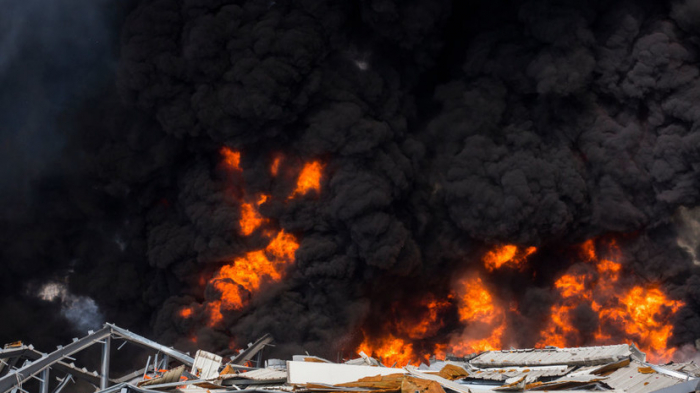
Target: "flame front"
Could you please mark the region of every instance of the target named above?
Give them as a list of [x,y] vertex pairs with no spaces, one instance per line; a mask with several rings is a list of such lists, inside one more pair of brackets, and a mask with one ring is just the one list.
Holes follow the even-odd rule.
[[675,349],[667,347],[668,340],[672,335],[672,326],[667,320],[685,304],[679,301],[669,300],[661,290],[653,286],[646,288],[635,286],[620,300],[624,307],[607,310],[601,310],[601,314],[607,318],[615,321],[625,327],[626,333],[631,337],[637,337],[639,346],[644,350],[648,351],[652,360],[670,360],[675,353]]
[[[384,360],[385,365],[424,361],[429,354],[451,353],[460,356],[482,351],[502,349],[506,343],[513,345],[517,339],[522,340],[520,346],[551,346],[563,347],[616,344],[627,341],[636,343],[652,362],[671,360],[676,350],[668,347],[672,332],[671,318],[685,303],[671,299],[663,292],[659,283],[635,285],[631,277],[624,277],[620,251],[614,241],[598,241],[601,247],[606,246],[606,258],[599,258],[596,251],[596,240],[589,240],[577,247],[578,253],[570,267],[553,282],[552,293],[556,299],[549,309],[549,318],[540,331],[540,337],[532,341],[519,336],[520,329],[514,327],[521,321],[529,321],[536,330],[539,321],[520,314],[517,302],[511,300],[506,308],[504,301],[496,296],[490,279],[496,278],[495,271],[508,266],[523,271],[528,257],[537,251],[534,247],[520,249],[513,245],[505,245],[494,248],[483,256],[484,270],[480,273],[473,271],[457,280],[449,295],[442,299],[431,298],[418,305],[405,306],[423,317],[419,322],[406,326],[410,322],[394,315],[388,317],[384,333],[378,337],[366,337],[358,349]],[[446,327],[444,318],[453,311],[459,322]],[[582,324],[578,318],[587,318],[588,323]]]
[[[555,280],[552,287],[557,300],[551,305],[549,319],[542,329],[536,345],[573,346],[615,343],[624,337],[638,344],[651,361],[670,359],[676,350],[666,348],[672,333],[671,317],[684,305],[681,301],[669,299],[657,283],[634,285],[620,277],[624,267],[617,260],[620,254],[615,242],[608,242],[607,259],[598,257],[594,239],[579,245],[579,263],[575,263]],[[384,332],[376,338],[363,329],[364,339],[356,349],[381,359],[385,365],[403,365],[425,361],[430,354],[444,354],[448,352],[461,356],[480,351],[501,349],[513,323],[513,316],[519,316],[517,303],[512,302],[507,310],[502,300],[493,294],[491,280],[499,276],[496,270],[525,271],[528,257],[538,251],[534,248],[505,244],[494,248],[482,255],[483,269],[479,272],[473,271],[458,280],[444,298],[436,298],[430,294],[410,307],[411,313],[397,312],[388,316],[384,324]],[[270,220],[262,215],[258,208],[272,197],[265,193],[249,194],[242,187],[236,194],[240,210],[239,231],[242,236],[249,236],[262,228],[261,234],[269,239],[267,246],[234,258],[215,273],[208,284],[220,294],[219,298],[204,304],[209,326],[218,326],[227,311],[239,310],[249,303],[250,299],[264,284],[281,280],[287,267],[294,262],[294,256],[299,244],[296,238],[283,230],[270,230]],[[324,166],[320,161],[311,161],[304,164],[298,174],[296,186],[286,199],[305,195],[311,192],[320,193]],[[231,171],[241,171],[241,153],[225,147],[220,150],[223,167]],[[598,324],[584,332],[576,318],[583,313],[594,313]],[[270,165],[270,175],[279,176],[282,156],[275,156]],[[191,318],[194,314],[191,306],[178,310],[180,318]],[[444,331],[448,314],[455,325]],[[393,307],[405,306],[398,303]]]
[[[411,309],[410,315],[418,316],[417,322],[405,320],[401,317],[394,316],[386,321],[385,330],[386,334],[376,338],[363,331],[365,339],[356,350],[356,352],[362,351],[369,355],[379,358],[387,366],[397,365],[404,366],[410,363],[416,364],[427,361],[430,353],[436,354],[440,353],[444,354],[445,346],[440,343],[423,342],[422,340],[435,336],[439,330],[444,324],[443,319],[444,315],[452,306],[452,297],[448,295],[448,299],[440,300],[429,294]],[[414,342],[420,345],[422,350],[419,355],[414,349]]]
[[358,348],[358,352],[361,351],[367,354],[380,358],[385,365],[391,367],[397,365],[404,366],[412,362],[417,363],[423,359],[414,353],[412,344],[390,334],[371,343],[364,341]]
[[[620,279],[622,265],[612,260],[597,258],[594,240],[590,240],[581,245],[581,255],[586,265],[574,265],[555,282],[554,286],[559,295],[559,300],[550,308],[551,318],[542,333],[538,345],[573,346],[596,344],[614,344],[619,338],[611,336],[610,332],[621,331],[626,339],[636,343],[652,362],[670,360],[675,352],[674,348],[667,348],[672,332],[671,316],[683,306],[683,302],[669,299],[659,288],[658,283],[652,283],[645,286],[626,286],[626,282]],[[587,305],[598,315],[598,327],[589,338],[579,330],[575,321],[576,310]],[[610,242],[609,254],[620,255],[615,242]]]
[[494,300],[493,296],[479,276],[474,277],[465,277],[458,282],[456,290],[458,298],[458,312],[460,322],[465,326],[462,332],[452,339],[449,347],[451,352],[459,356],[463,356],[471,353],[489,350],[500,349],[502,345],[502,339],[506,326],[505,311]]

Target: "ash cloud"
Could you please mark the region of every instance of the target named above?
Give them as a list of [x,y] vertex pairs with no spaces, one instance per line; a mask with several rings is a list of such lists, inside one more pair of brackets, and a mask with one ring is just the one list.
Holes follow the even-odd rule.
[[[373,315],[384,315],[401,293],[412,299],[448,288],[453,275],[479,265],[479,254],[494,244],[507,243],[541,247],[532,267],[539,275],[524,288],[513,288],[511,277],[494,276],[520,304],[526,324],[545,314],[553,278],[568,266],[559,253],[584,240],[612,233],[631,237],[622,244],[625,268],[636,273],[631,280],[660,280],[672,295],[687,302],[676,325],[676,345],[691,343],[697,336],[698,273],[693,256],[675,241],[691,228],[682,209],[693,209],[699,202],[697,99],[700,93],[694,1],[670,3],[531,0],[506,3],[432,1],[307,1],[145,0],[134,4],[119,31],[122,38],[113,83],[64,110],[60,137],[65,141],[52,176],[45,175],[31,193],[34,203],[19,219],[7,222],[3,256],[20,282],[32,279],[36,267],[44,267],[47,278],[71,269],[70,292],[93,298],[110,321],[175,342],[195,336],[202,347],[222,350],[232,336],[242,344],[270,331],[282,345],[280,354],[305,350],[334,358]],[[212,293],[199,283],[232,257],[266,245],[264,236],[238,236],[238,199],[261,192],[272,197],[259,208],[275,227],[295,234],[301,245],[283,283],[266,286],[244,310],[224,314],[224,325],[207,328],[203,314],[187,320],[176,316],[182,307],[203,302]],[[288,200],[301,164],[318,159],[326,164],[320,193]],[[242,151],[241,175],[222,169],[218,152],[223,145]],[[575,317],[590,333],[598,325],[590,309],[580,308]],[[284,156],[280,177],[269,174],[272,156]]]

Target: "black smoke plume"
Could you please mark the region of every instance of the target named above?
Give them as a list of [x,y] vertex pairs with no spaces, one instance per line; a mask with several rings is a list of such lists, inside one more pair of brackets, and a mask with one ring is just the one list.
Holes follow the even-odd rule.
[[[56,311],[61,305],[36,299],[37,288],[49,281],[62,281],[73,296],[93,299],[104,319],[187,348],[193,335],[201,347],[219,350],[269,332],[277,339],[279,355],[304,350],[335,359],[337,351],[350,350],[362,340],[361,333],[399,302],[410,304],[429,294],[444,294],[455,275],[479,264],[481,255],[495,245],[506,243],[537,247],[526,281],[507,274],[493,275],[504,297],[516,298],[525,322],[514,342],[532,346],[553,297],[550,290],[555,277],[569,266],[566,256],[571,247],[593,237],[619,236],[624,270],[635,282],[661,282],[668,295],[687,303],[677,315],[672,345],[692,343],[700,334],[700,278],[690,231],[698,224],[693,213],[700,201],[700,71],[698,64],[700,5],[697,1],[482,1],[412,0],[322,1],[144,0],[125,7],[130,13],[117,24],[120,41],[115,68],[106,68],[113,79],[84,90],[57,116],[63,145],[37,174],[21,178],[32,183],[21,213],[3,215],[2,314],[41,307],[47,310],[0,328],[0,339],[53,337],[39,321],[48,313],[62,327],[69,322]],[[238,235],[239,208],[231,189],[241,190],[272,195],[259,209],[274,227],[295,235],[301,244],[283,281],[267,286],[241,311],[227,312],[221,325],[210,329],[201,314],[185,320],[178,315],[180,308],[212,300],[216,293],[200,283],[233,257],[265,245],[262,237]],[[303,163],[314,159],[325,163],[321,192],[288,199]],[[221,147],[240,150],[242,175],[233,175],[221,167]],[[56,80],[75,85],[76,59],[68,59],[69,68],[32,85],[47,89]],[[576,310],[576,321],[590,332],[598,323],[589,309]],[[271,161],[280,154],[284,157],[280,177],[270,175]],[[27,55],[47,57],[32,46]],[[6,78],[22,73],[0,69]],[[19,68],[32,60],[16,60]]]

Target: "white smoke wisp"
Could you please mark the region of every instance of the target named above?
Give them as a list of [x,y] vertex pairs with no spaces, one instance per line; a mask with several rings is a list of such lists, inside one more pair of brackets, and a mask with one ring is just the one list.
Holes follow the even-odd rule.
[[70,293],[64,284],[55,282],[50,282],[43,285],[38,292],[38,297],[43,300],[50,301],[54,301],[60,298],[61,308],[61,314],[67,319],[79,330],[87,330],[99,328],[104,322],[104,316],[95,302],[92,298],[84,296],[77,296]]
[[689,209],[685,207],[680,207],[676,213],[674,219],[678,232],[677,244],[691,255],[695,264],[700,266],[700,255],[698,255],[698,249],[700,246],[700,208]]

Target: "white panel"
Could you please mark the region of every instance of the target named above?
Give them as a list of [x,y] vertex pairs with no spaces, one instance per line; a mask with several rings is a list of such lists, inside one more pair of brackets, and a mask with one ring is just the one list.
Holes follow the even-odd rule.
[[337,384],[357,381],[361,378],[380,375],[401,374],[407,373],[404,369],[353,365],[327,363],[289,361],[287,363],[288,377],[287,382],[293,384],[319,383],[320,384]]
[[207,379],[217,377],[219,372],[218,370],[222,362],[222,357],[206,351],[198,350],[196,354],[191,373],[198,376],[202,379]]

